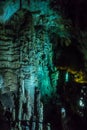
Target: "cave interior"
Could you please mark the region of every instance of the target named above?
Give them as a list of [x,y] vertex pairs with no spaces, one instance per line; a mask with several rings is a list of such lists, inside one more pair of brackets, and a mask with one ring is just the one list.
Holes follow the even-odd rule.
[[0,0],[0,130],[87,130],[87,66],[87,5],[87,1],[85,0],[35,0]]

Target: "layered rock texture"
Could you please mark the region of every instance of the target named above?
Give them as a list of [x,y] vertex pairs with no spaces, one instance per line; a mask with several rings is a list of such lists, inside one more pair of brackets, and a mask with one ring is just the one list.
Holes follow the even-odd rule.
[[[52,44],[49,37],[49,32],[52,28],[56,28],[57,24],[55,20],[58,17],[54,12],[44,12],[44,14],[43,15],[43,10],[38,10],[39,8],[35,9],[37,10],[31,11],[30,11],[26,9],[19,9],[9,20],[4,23],[1,23],[0,26],[1,31],[0,32],[0,75],[1,83],[0,87],[1,91],[1,99],[0,99],[3,106],[5,113],[10,107],[10,111],[12,115],[12,117],[10,117],[12,121],[13,122],[17,121],[13,129],[23,129],[21,121],[28,121],[28,122],[32,120],[33,124],[31,122],[30,126],[30,129],[34,130],[35,129],[39,130],[43,130],[43,105],[40,100],[41,97],[38,95],[40,92],[41,96],[46,96],[50,97],[52,93],[56,92],[57,77],[58,73],[56,67],[53,66],[53,57]],[[37,87],[41,91],[37,93],[35,97],[35,91]],[[42,5],[45,4],[44,6],[48,9],[48,7],[46,3],[42,2]],[[50,129],[50,125],[49,123],[46,129]],[[38,122],[38,124],[36,123],[34,122]],[[54,13],[54,16],[52,16],[53,14]],[[8,104],[7,102],[8,99]],[[29,125],[28,128],[29,130]]]
[[[12,130],[25,130],[23,129],[30,130],[50,130],[51,128],[50,123],[44,123],[45,119],[44,113],[43,102],[45,103],[55,95],[57,91],[59,81],[63,86],[63,82],[60,81],[59,80],[59,70],[63,70],[73,74],[73,75],[77,76],[79,70],[82,77],[84,71],[86,72],[87,67],[87,63],[86,49],[87,51],[86,42],[86,33],[81,31],[79,36],[72,27],[71,28],[72,24],[70,20],[66,20],[62,15],[55,10],[51,8],[51,3],[49,0],[45,1],[38,0],[22,1],[17,1],[13,0],[15,1],[10,1],[6,2],[6,4],[2,2],[2,10],[0,18],[0,94],[1,108],[2,108],[0,113],[3,118],[0,119],[5,121],[10,122],[10,126]],[[74,40],[77,41],[77,45],[75,45]],[[81,65],[77,62],[82,61]],[[79,51],[80,55],[76,53]],[[72,47],[74,51],[72,51],[71,51]],[[84,67],[86,69],[83,69],[83,65]],[[55,99],[54,103],[56,101],[56,97]],[[75,51],[74,47],[76,48]],[[62,61],[61,59],[62,56]],[[62,75],[61,78],[62,80]]]

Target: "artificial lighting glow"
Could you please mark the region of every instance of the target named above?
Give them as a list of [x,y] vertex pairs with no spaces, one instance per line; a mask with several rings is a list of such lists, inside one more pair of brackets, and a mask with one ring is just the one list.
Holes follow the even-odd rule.
[[[78,83],[87,83],[86,74],[82,71],[77,71],[67,67],[63,67],[62,66],[58,67],[58,70],[63,70],[67,71],[67,73],[69,73],[73,75],[73,80]],[[66,76],[68,77],[68,74]]]
[[65,108],[61,108],[61,112],[62,118],[65,118],[66,116],[66,112]]
[[61,108],[61,113],[65,113],[65,111],[66,113],[65,108]]
[[69,73],[67,71],[65,77],[65,82],[68,82],[69,80]]
[[18,1],[14,3],[12,0],[7,1],[9,2],[4,2],[6,3],[2,6],[4,6],[3,9],[3,13],[0,17],[0,21],[5,22],[10,19],[13,14],[18,10],[20,6],[19,7],[19,2]]
[[80,99],[79,104],[81,107],[84,107],[84,104],[82,99]]

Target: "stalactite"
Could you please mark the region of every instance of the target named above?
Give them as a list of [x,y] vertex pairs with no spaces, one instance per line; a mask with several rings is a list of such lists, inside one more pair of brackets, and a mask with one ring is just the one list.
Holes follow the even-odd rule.
[[28,0],[28,6],[30,4],[30,0]]
[[22,9],[22,0],[20,0],[20,9]]

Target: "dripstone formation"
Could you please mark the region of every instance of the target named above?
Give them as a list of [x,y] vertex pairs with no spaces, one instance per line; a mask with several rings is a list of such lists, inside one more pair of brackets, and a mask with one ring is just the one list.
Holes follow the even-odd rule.
[[[16,12],[11,18],[11,19],[4,24],[0,24],[0,30],[1,28],[0,35],[0,78],[1,82],[0,86],[1,92],[1,97],[0,99],[3,106],[2,106],[4,110],[3,112],[3,116],[4,118],[4,113],[7,112],[11,113],[11,117],[10,115],[9,120],[7,116],[6,121],[11,120],[9,121],[13,123],[11,125],[12,130],[18,129],[22,130],[24,126],[25,127],[32,130],[43,130],[44,128],[48,130],[50,129],[50,124],[46,125],[45,123],[44,125],[43,112],[43,104],[41,101],[41,96],[39,95],[45,95],[50,96],[56,89],[55,87],[56,83],[56,79],[52,79],[52,74],[56,73],[57,76],[57,74],[56,69],[53,68],[52,57],[52,45],[49,40],[48,31],[46,26],[42,24],[42,20],[44,19],[44,16],[39,16],[35,22],[37,11],[36,14],[34,14],[25,9],[21,9]],[[7,98],[8,102],[5,102]],[[55,82],[55,84],[52,83]],[[25,124],[22,123],[25,122]]]

